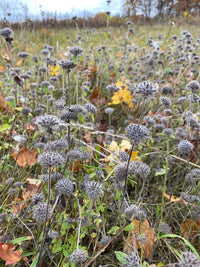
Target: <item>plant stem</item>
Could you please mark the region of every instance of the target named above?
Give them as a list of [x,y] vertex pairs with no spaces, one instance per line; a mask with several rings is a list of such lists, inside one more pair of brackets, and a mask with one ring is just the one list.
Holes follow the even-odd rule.
[[48,185],[48,193],[47,202],[45,218],[43,228],[43,237],[41,242],[39,254],[38,258],[37,267],[40,267],[42,258],[42,254],[44,245],[46,239],[47,233],[47,227],[46,222],[47,224],[48,213],[50,201],[51,185],[51,167],[49,167]]

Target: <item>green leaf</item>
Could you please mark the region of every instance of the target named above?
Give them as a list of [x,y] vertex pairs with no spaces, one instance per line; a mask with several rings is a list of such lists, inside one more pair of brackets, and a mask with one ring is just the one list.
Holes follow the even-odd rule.
[[165,169],[161,169],[160,171],[155,173],[155,177],[156,176],[164,175],[165,174],[167,170]]
[[33,261],[31,265],[31,267],[36,267],[37,265],[39,254],[37,254],[37,255]]
[[126,256],[127,258],[127,254],[124,253],[120,251],[115,251],[116,256],[117,258],[120,262],[120,263],[124,264],[122,263],[128,263],[125,259]]
[[119,200],[121,195],[121,191],[119,190],[118,189],[115,196],[115,200]]
[[107,33],[105,32],[104,31],[104,36],[107,37]]
[[78,117],[79,121],[84,125],[85,125],[85,120],[84,116],[80,113],[79,112]]
[[120,228],[117,226],[113,226],[108,232],[108,234],[113,234],[113,235],[117,234]]
[[84,62],[84,59],[80,56],[79,55],[79,59]]
[[77,64],[78,59],[77,56],[73,56],[73,63],[76,64]]
[[133,230],[135,226],[131,223],[132,224],[127,225],[124,229],[124,231],[129,231]]
[[164,264],[165,263],[160,262],[156,265],[159,266],[163,266]]
[[12,125],[6,124],[4,124],[0,126],[0,133],[6,130],[10,130],[11,126]]
[[49,94],[50,92],[49,88],[48,87],[44,87],[43,90],[43,91],[45,94]]
[[181,236],[174,234],[167,234],[165,235],[159,236],[158,239],[168,238],[169,237],[174,238],[178,238],[182,239],[185,243],[185,244],[189,246],[189,247],[192,251],[192,252],[196,254],[200,261],[200,256],[199,254],[192,244],[187,240]]
[[16,244],[20,244],[24,241],[31,240],[32,238],[32,236],[23,236],[25,237],[20,237],[15,239],[10,242],[15,245]]

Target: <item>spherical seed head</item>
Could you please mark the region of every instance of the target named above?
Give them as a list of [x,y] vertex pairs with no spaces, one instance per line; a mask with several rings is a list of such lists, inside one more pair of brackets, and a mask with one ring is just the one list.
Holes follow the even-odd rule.
[[87,182],[86,182],[85,186],[85,190],[89,198],[89,199],[94,200],[103,195],[103,189],[100,183],[95,181],[89,181]]
[[56,109],[59,110],[63,110],[65,106],[65,102],[63,98],[59,99],[54,103]]
[[173,90],[171,86],[166,86],[161,89],[162,94],[171,94],[172,95],[173,94]]
[[95,114],[97,111],[97,110],[96,106],[91,103],[87,103],[86,102],[85,107],[87,110],[87,111]]
[[55,187],[56,191],[58,191],[59,194],[61,195],[61,194],[69,196],[70,195],[73,193],[74,193],[75,189],[75,184],[71,181],[68,179],[62,178],[64,179],[62,179],[57,182]]
[[31,200],[32,204],[35,205],[36,205],[40,202],[42,202],[43,204],[44,200],[44,195],[41,193],[38,193],[34,194]]
[[148,81],[144,81],[138,84],[136,84],[136,89],[135,93],[141,94],[145,99],[146,99],[151,96],[156,92],[157,92],[157,90],[154,86],[152,82]]
[[52,166],[57,167],[63,165],[64,165],[65,161],[65,160],[64,156],[60,153],[54,152],[46,152],[48,153],[44,153],[40,155],[38,161],[39,159],[39,164],[43,166],[44,167],[54,167]]
[[105,111],[106,114],[112,114],[114,110],[113,108],[106,108]]
[[186,88],[187,90],[191,90],[193,94],[194,93],[197,93],[200,89],[200,85],[198,81],[192,80],[194,81],[190,81],[187,85]]
[[171,105],[171,100],[167,97],[161,97],[160,99],[161,105],[163,105],[167,108],[169,108]]
[[186,266],[199,267],[200,265],[200,261],[197,256],[197,255],[191,252],[183,252],[181,256],[182,256],[182,261],[185,265]]
[[53,130],[58,128],[60,123],[60,121],[56,116],[52,115],[41,115],[36,118],[35,123],[36,124],[38,125],[39,129],[41,132],[45,132],[51,134],[53,133]]
[[137,170],[135,170],[138,175],[142,178],[147,178],[145,177],[149,176],[150,172],[150,167],[146,164],[142,162],[141,163],[139,166],[140,167],[135,169]]
[[72,151],[71,149],[67,154],[68,159],[69,157],[69,160],[73,160],[82,159],[82,153],[80,149],[75,147]]
[[122,263],[122,267],[131,267],[135,266],[133,267],[138,267],[140,266],[140,262],[138,257],[136,253],[135,252],[131,252],[126,256],[123,258],[128,262],[123,264]]
[[11,44],[12,40],[13,42],[14,37],[14,33],[10,28],[6,27],[0,30],[0,35],[4,37],[6,41],[7,42]]
[[120,151],[119,154],[120,160],[127,162],[129,157],[128,153],[124,151]]
[[139,207],[135,204],[132,204],[124,210],[124,212],[125,216],[127,216],[130,220],[134,214],[135,214],[138,208]]
[[25,58],[29,56],[30,55],[26,52],[20,52],[19,54],[18,52],[18,57]]
[[79,46],[73,46],[75,47],[71,47],[69,50],[70,54],[74,55],[72,56],[77,56],[81,54],[84,50]]
[[125,163],[122,163],[118,164],[115,170],[114,179],[117,181],[122,181],[126,179],[127,175],[127,164]]
[[161,132],[167,136],[173,135],[174,133],[173,129],[169,128],[166,128]]
[[138,143],[143,139],[149,139],[150,135],[148,130],[146,126],[142,125],[135,124],[131,124],[126,127],[126,133],[129,139],[134,142]]
[[88,256],[88,254],[82,249],[77,249],[73,251],[70,257],[70,261],[75,263],[76,264],[80,264],[85,262]]
[[70,60],[70,61],[64,59],[60,61],[59,60],[58,64],[62,69],[67,71],[68,72],[74,68],[75,68],[76,64],[74,64],[74,62]]
[[32,109],[28,107],[24,106],[23,106],[21,110],[21,111],[24,116],[28,116],[30,112],[31,114],[32,110]]
[[49,143],[45,144],[44,149],[46,151],[60,151],[64,149],[68,146],[68,144],[67,140],[63,139],[57,139],[59,140],[55,140],[51,142],[47,142]]
[[171,233],[171,229],[169,225],[167,223],[163,222],[161,223],[160,223],[159,227],[161,232],[165,234],[170,234]]
[[[38,202],[36,206],[34,207],[33,212],[33,220],[34,218],[39,225],[40,222],[44,223],[45,222],[46,214],[47,204],[43,202]],[[52,209],[50,206],[48,210],[47,218],[50,219],[52,215]]]
[[190,142],[187,140],[182,140],[178,145],[178,150],[181,154],[186,155],[187,155],[194,149],[194,145]]

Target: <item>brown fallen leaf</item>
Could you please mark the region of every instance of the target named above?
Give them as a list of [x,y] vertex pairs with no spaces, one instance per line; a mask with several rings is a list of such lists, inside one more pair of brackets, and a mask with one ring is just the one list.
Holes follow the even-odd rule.
[[6,261],[5,265],[14,264],[21,260],[22,259],[22,255],[20,251],[13,251],[15,248],[16,247],[12,244],[5,244],[0,242],[0,258],[1,258]]
[[[129,235],[124,245],[124,249],[123,249],[125,253],[130,252],[133,248],[134,250],[133,239],[133,232],[135,236],[135,246],[136,250],[141,249],[143,250],[143,254],[145,258],[151,257],[149,256],[151,255],[153,248],[153,244],[156,238],[154,232],[153,228],[150,226],[148,221],[146,220],[142,222],[134,219],[133,218],[132,222],[134,226],[135,226],[133,230]],[[145,242],[142,244],[138,239],[139,235],[140,236],[143,235],[146,237],[146,242]]]
[[199,235],[200,224],[200,220],[196,219],[195,220],[191,219],[189,219],[185,221],[182,225],[180,230],[184,238],[188,240],[191,236],[191,239],[193,236],[193,242],[195,238],[196,239],[197,239],[197,235]]
[[165,193],[164,194],[165,199],[166,198],[171,202],[175,202],[185,204],[188,202],[186,202],[180,198],[174,195],[169,195]]
[[35,163],[36,162],[37,148],[35,148],[35,149],[31,151],[29,150],[25,147],[23,147],[21,151],[18,153],[12,153],[13,156],[18,165],[22,167],[26,167],[27,165],[29,166]]

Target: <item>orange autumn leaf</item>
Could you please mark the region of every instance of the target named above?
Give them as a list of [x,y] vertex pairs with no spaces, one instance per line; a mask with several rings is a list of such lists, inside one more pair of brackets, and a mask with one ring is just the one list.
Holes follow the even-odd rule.
[[22,198],[19,198],[15,199],[12,203],[14,204],[12,206],[13,210],[13,214],[17,214],[25,205],[27,203],[23,202],[23,199]]
[[5,67],[2,65],[0,65],[0,74],[3,73],[4,73]]
[[6,106],[5,101],[2,95],[1,90],[0,93],[0,110],[6,109]]
[[5,265],[14,264],[21,260],[22,258],[21,252],[19,251],[13,251],[15,248],[16,247],[12,244],[5,244],[0,242],[0,258],[6,261]]
[[18,165],[22,167],[26,167],[27,165],[29,166],[35,163],[36,162],[37,148],[35,148],[35,149],[31,151],[29,150],[25,147],[23,147],[21,151],[18,153],[12,153],[13,156]]
[[165,193],[164,194],[165,199],[166,198],[171,202],[184,203],[182,204],[188,203],[178,197],[173,195],[171,195],[171,196]]
[[[153,248],[153,244],[156,238],[155,237],[154,231],[149,224],[150,223],[146,220],[142,222],[138,220],[133,219],[132,222],[133,226],[134,225],[133,233],[131,233],[129,235],[125,243],[124,244],[124,249],[123,249],[125,253],[132,251],[134,248],[133,240],[135,240],[135,246],[136,250],[143,249],[144,257],[147,258],[151,256]],[[147,241],[142,244],[138,239],[139,236],[141,236],[144,235]],[[135,238],[133,238],[133,234],[134,232]]]

